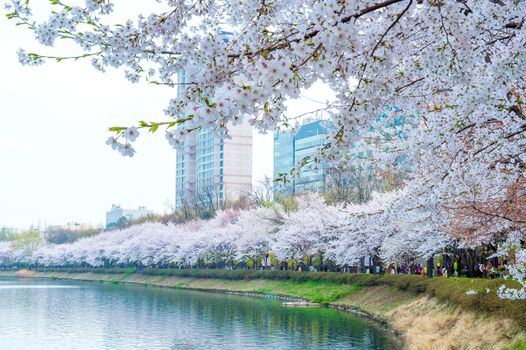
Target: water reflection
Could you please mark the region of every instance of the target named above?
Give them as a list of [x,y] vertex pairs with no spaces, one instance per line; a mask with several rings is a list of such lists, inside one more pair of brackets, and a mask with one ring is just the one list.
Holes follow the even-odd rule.
[[275,349],[392,349],[398,346],[383,328],[367,320],[326,308],[283,308],[280,301],[236,296],[136,286],[34,280],[0,281],[0,349]]

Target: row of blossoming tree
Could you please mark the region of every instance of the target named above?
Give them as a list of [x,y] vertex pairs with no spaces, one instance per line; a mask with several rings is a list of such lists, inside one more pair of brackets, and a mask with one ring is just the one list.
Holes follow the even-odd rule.
[[[164,128],[165,135],[171,146],[180,147],[186,134],[202,129],[211,129],[227,133],[229,125],[245,119],[261,131],[269,131],[289,124],[286,102],[300,98],[302,90],[319,81],[333,89],[335,98],[323,106],[335,127],[330,142],[317,156],[302,160],[298,166],[327,160],[336,163],[353,163],[356,159],[347,155],[357,139],[362,140],[386,105],[396,105],[408,118],[400,127],[403,137],[384,137],[376,140],[376,149],[370,161],[379,167],[396,167],[402,155],[410,165],[410,174],[404,182],[404,194],[382,207],[382,214],[338,217],[322,216],[308,223],[314,227],[345,227],[336,223],[341,219],[349,223],[348,228],[321,230],[315,245],[336,241],[341,243],[329,246],[337,261],[364,254],[353,251],[355,243],[380,242],[385,257],[399,253],[401,248],[414,250],[413,254],[428,254],[448,244],[493,244],[505,242],[517,251],[517,257],[524,258],[525,211],[524,206],[526,159],[526,116],[524,111],[526,66],[526,1],[522,0],[353,0],[169,0],[156,2],[156,10],[121,23],[114,23],[112,15],[120,3],[112,0],[50,0],[49,17],[33,16],[33,1],[7,0],[7,16],[35,33],[35,37],[42,45],[51,46],[58,40],[72,41],[80,52],[45,54],[19,50],[20,62],[36,66],[46,60],[91,59],[94,67],[104,72],[109,66],[122,69],[129,81],[175,86],[181,82],[177,75],[183,68],[195,72],[185,84],[184,92],[167,104],[165,120],[111,128],[115,134],[107,142],[126,156],[134,155],[133,143],[142,130],[156,131]],[[228,236],[198,241],[205,247],[214,244],[224,255],[228,250]],[[524,266],[509,270],[524,283]],[[293,241],[308,238],[294,237],[292,226],[289,234],[277,236]],[[272,247],[278,256],[281,251],[280,242]],[[297,245],[303,249],[311,249],[308,241]],[[388,135],[390,130],[386,125],[380,130]],[[225,29],[232,33],[226,41]],[[335,234],[337,240],[322,235]]]
[[[406,263],[410,261],[424,261],[436,254],[453,254],[460,249],[468,249],[474,245],[471,240],[456,241],[451,234],[427,226],[427,232],[413,229],[416,217],[409,213],[401,215],[399,210],[385,211],[386,206],[394,205],[407,194],[403,191],[382,194],[374,193],[372,201],[361,205],[328,205],[318,194],[309,194],[299,197],[297,209],[290,210],[279,204],[243,210],[227,210],[219,212],[215,218],[210,220],[195,220],[182,224],[145,223],[120,230],[106,232],[71,243],[61,244],[35,244],[29,249],[24,245],[7,242],[0,243],[0,264],[5,266],[26,265],[53,267],[115,267],[172,267],[189,268],[193,267],[210,268],[241,267],[258,268],[270,254],[274,257],[274,266],[289,262],[289,269],[317,259],[316,267],[323,269],[323,263],[335,269],[342,270],[359,265],[361,257],[374,256],[385,262]],[[515,264],[508,266],[512,276],[519,280],[524,268],[524,255],[520,251],[515,258]],[[502,291],[503,295],[516,298],[524,294],[523,290],[506,289]]]

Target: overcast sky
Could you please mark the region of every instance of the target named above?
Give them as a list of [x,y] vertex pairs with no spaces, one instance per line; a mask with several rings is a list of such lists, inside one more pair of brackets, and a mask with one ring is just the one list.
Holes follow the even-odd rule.
[[[0,226],[24,228],[34,225],[64,224],[70,222],[104,224],[106,211],[115,203],[127,208],[146,207],[160,213],[168,211],[174,201],[175,185],[175,152],[164,139],[163,133],[141,136],[136,143],[137,154],[132,158],[125,158],[105,144],[108,126],[133,124],[140,120],[164,120],[163,110],[169,99],[175,95],[175,89],[164,87],[150,86],[145,83],[133,84],[126,80],[122,71],[110,71],[103,74],[92,68],[90,62],[50,62],[38,67],[27,67],[19,64],[16,51],[21,47],[30,51],[42,52],[31,33],[6,19],[3,9],[0,18],[0,44],[2,48],[0,56]],[[253,173],[254,182],[272,174],[272,135],[255,135]],[[309,100],[291,104],[291,115],[320,107]],[[139,0],[127,0],[124,14],[118,5],[115,10],[125,16],[140,12]],[[319,88],[306,93],[307,97],[320,97]]]

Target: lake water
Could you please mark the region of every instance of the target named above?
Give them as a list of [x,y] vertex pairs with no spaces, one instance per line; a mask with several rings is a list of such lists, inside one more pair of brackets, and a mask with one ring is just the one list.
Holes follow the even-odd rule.
[[328,308],[284,308],[281,301],[229,295],[141,286],[130,286],[91,282],[63,281],[35,279],[14,279],[0,278],[0,349],[17,350],[68,349],[131,349],[288,349],[395,349],[399,347],[392,335],[381,326],[367,319]]

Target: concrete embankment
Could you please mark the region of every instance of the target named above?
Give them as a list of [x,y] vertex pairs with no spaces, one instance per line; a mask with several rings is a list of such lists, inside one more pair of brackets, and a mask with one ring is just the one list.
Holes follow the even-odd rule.
[[138,273],[119,273],[115,274],[99,273],[38,272],[25,270],[21,271],[0,272],[0,276],[66,279],[88,281],[100,281],[109,283],[138,284],[154,286],[246,295],[257,297],[274,298],[285,300],[304,300],[324,303],[329,306],[366,315],[386,324],[399,336],[407,349],[526,349],[526,329],[513,319],[468,309],[423,293],[415,293],[389,285],[379,285],[369,286],[313,281],[272,280],[268,279],[232,280],[223,279],[149,275]]

